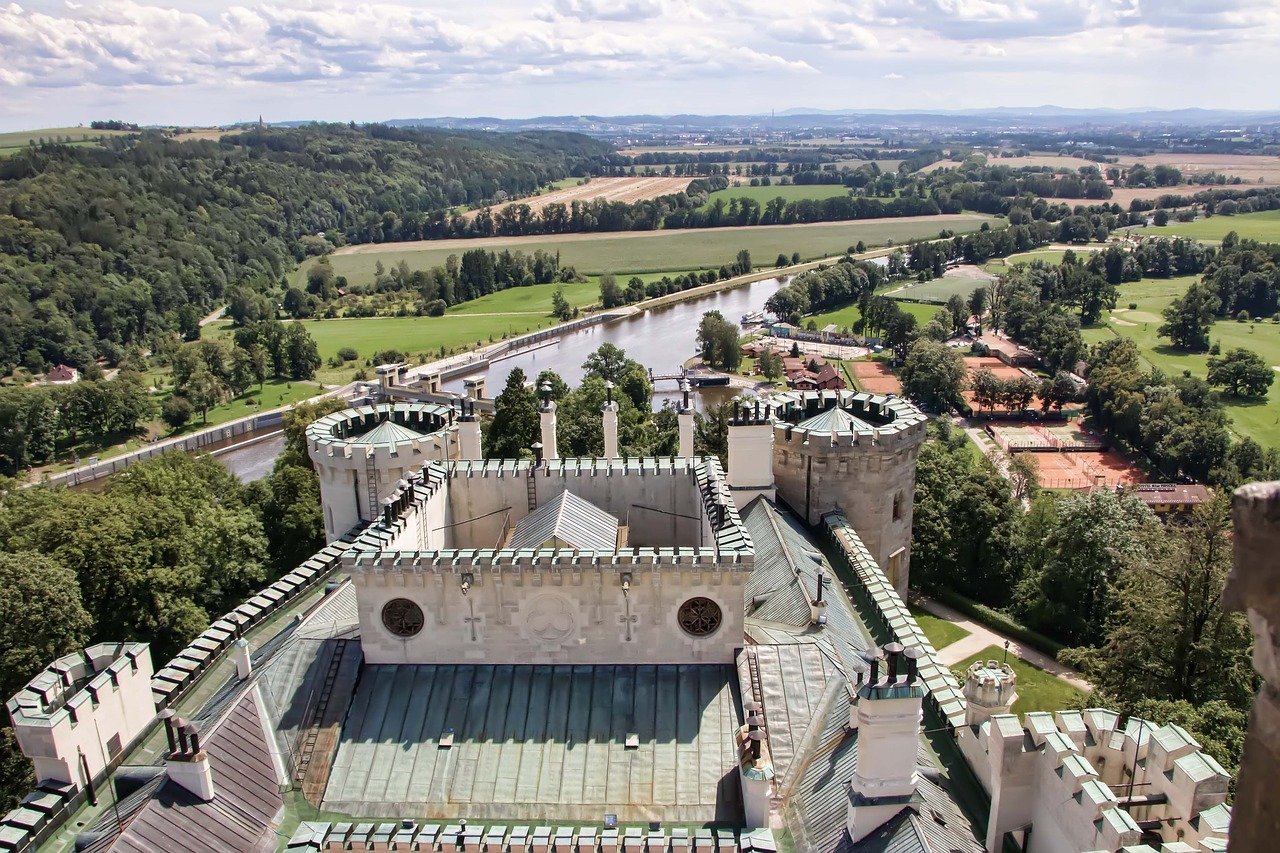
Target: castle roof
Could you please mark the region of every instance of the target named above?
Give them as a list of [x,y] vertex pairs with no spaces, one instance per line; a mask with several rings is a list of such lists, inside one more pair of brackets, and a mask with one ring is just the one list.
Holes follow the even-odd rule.
[[515,527],[507,547],[513,550],[537,549],[554,540],[562,546],[591,551],[608,551],[617,548],[619,522],[617,518],[565,489],[557,496],[520,520]]
[[800,423],[798,427],[807,431],[812,434],[826,434],[847,433],[875,429],[873,425],[853,415],[839,407],[833,407],[819,414]]
[[424,434],[396,423],[391,420],[385,420],[369,431],[348,441],[353,445],[376,446],[391,446],[422,439]]

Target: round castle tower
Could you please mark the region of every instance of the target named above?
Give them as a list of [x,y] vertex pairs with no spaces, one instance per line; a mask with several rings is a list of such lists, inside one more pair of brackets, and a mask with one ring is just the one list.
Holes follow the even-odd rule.
[[399,480],[430,461],[465,458],[474,437],[474,452],[478,450],[478,422],[464,413],[460,417],[451,406],[415,402],[370,405],[339,411],[316,420],[307,430],[308,453],[319,474],[327,542],[332,542],[363,522],[377,518],[381,511],[380,497],[391,493]]
[[790,392],[770,398],[769,405],[773,419],[773,475],[778,495],[812,526],[820,524],[823,515],[835,510],[843,512],[890,581],[905,596],[908,576],[916,461],[925,436],[926,416],[905,398],[841,391]]

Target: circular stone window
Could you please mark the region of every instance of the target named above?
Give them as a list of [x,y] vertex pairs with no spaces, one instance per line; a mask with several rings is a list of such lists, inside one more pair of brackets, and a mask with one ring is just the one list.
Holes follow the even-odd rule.
[[690,635],[697,637],[703,637],[711,635],[720,627],[722,620],[722,612],[720,606],[711,599],[704,597],[696,597],[688,600],[681,605],[678,612],[678,621],[681,628]]
[[424,614],[420,607],[412,601],[402,598],[396,598],[386,603],[382,609],[382,621],[384,625],[393,635],[406,638],[414,636],[420,632],[424,625]]

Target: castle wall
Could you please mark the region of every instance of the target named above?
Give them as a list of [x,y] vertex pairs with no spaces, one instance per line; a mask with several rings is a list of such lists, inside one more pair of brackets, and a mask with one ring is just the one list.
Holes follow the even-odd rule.
[[[569,664],[654,663],[731,663],[743,637],[743,589],[753,562],[749,555],[717,555],[711,550],[682,549],[682,556],[624,553],[603,558],[576,556],[571,551],[541,551],[536,558],[516,558],[513,552],[477,556],[472,552],[448,552],[430,555],[403,554],[353,557],[349,566],[357,591],[364,658],[370,664],[437,663],[548,663]],[[680,626],[677,615],[682,604],[696,596],[711,599],[720,608],[720,626],[707,637],[694,637]],[[408,639],[394,634],[383,622],[383,608],[394,599],[407,599],[422,609],[424,627]],[[630,573],[629,590],[623,590],[625,574]]]

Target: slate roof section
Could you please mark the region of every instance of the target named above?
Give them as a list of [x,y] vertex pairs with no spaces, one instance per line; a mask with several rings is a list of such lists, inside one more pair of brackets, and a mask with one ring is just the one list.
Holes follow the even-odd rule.
[[424,434],[386,419],[372,429],[356,437],[347,440],[350,445],[378,446],[386,446],[394,448],[398,444],[404,444],[425,439]]
[[205,749],[209,756],[215,788],[215,799],[205,804],[171,781],[162,785],[127,825],[124,832],[107,849],[121,853],[152,853],[157,850],[208,853],[268,851],[276,849],[275,832],[284,806],[255,691],[248,691],[206,740]]
[[[366,665],[348,714],[324,798],[324,808],[348,814],[399,819],[407,814],[445,820],[464,814],[474,820],[529,822],[553,816],[559,821],[598,822],[605,813],[616,813],[622,821],[660,820],[684,824],[717,820],[741,826],[742,814],[733,732],[742,722],[736,677],[731,665],[607,665],[585,666],[519,665]],[[627,738],[634,733],[639,745],[628,749]]]
[[551,542],[557,543],[553,547],[567,547],[586,551],[609,552],[617,549],[619,524],[618,519],[586,500],[573,494],[566,489],[557,496],[521,519],[516,525],[506,548],[513,550],[538,549]]
[[833,407],[821,413],[798,424],[798,428],[816,435],[830,435],[840,433],[853,433],[866,430],[874,430],[875,426],[851,414],[843,408]]

